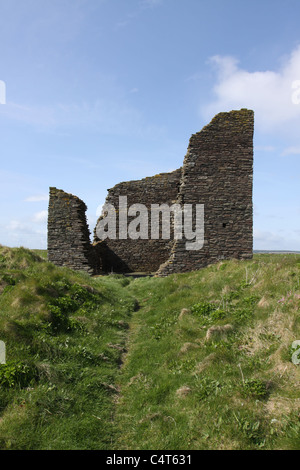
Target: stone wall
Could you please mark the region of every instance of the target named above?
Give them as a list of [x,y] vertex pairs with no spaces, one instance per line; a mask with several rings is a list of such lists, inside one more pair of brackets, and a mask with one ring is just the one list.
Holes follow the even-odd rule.
[[[108,195],[106,199],[106,204],[111,204],[116,208],[117,216],[120,214],[119,201],[119,196],[126,196],[128,208],[134,204],[142,204],[147,208],[149,216],[148,233],[148,239],[120,239],[112,240],[107,238],[102,244],[102,260],[103,270],[107,272],[144,272],[153,273],[157,271],[160,265],[166,261],[169,257],[173,238],[171,225],[170,239],[166,240],[160,238],[156,240],[151,238],[151,228],[150,223],[151,205],[165,203],[169,205],[176,201],[179,189],[181,174],[181,169],[177,170],[169,173],[164,173],[149,177],[139,180],[120,183],[108,190]],[[98,244],[100,240],[97,235],[97,225],[94,231],[94,243]],[[128,216],[128,226],[137,216]],[[119,232],[119,217],[117,217],[117,235]]]
[[66,266],[75,270],[82,270],[92,274],[99,270],[95,265],[94,253],[90,241],[90,233],[87,225],[86,216],[86,206],[84,202],[77,197],[51,186],[48,213],[48,260],[58,266]]
[[[194,207],[198,204],[204,205],[204,245],[200,250],[186,251],[186,239],[174,240],[172,229],[170,239],[151,240],[150,226],[147,239],[100,239],[95,227],[93,245],[91,244],[85,214],[86,206],[80,199],[55,188],[50,188],[50,195],[48,225],[48,259],[58,265],[84,270],[92,274],[103,272],[145,272],[165,276],[172,273],[195,270],[222,259],[248,259],[252,257],[252,236],[253,220],[252,211],[253,145],[254,115],[252,110],[243,109],[226,113],[221,113],[214,117],[210,123],[199,132],[191,136],[183,167],[170,173],[164,173],[137,181],[131,181],[118,184],[108,191],[106,202],[113,205],[119,216],[119,196],[127,196],[127,207],[137,203],[145,205],[150,213],[151,204],[179,204],[183,207],[187,203]],[[128,217],[128,224],[136,217]]]

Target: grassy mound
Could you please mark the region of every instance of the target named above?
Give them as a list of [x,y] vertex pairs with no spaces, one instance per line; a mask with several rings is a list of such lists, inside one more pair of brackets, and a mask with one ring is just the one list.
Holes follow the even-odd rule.
[[125,340],[129,319],[136,306],[136,302],[123,286],[127,281],[117,277],[93,279],[82,273],[75,273],[67,269],[56,268],[35,253],[24,248],[12,249],[0,247],[0,338],[6,344],[6,364],[0,365],[0,449],[108,449],[114,439],[113,419],[115,398],[117,391],[115,380],[125,346]]
[[300,449],[300,365],[295,364],[291,357],[300,359],[300,351],[292,348],[293,341],[300,340],[300,255],[255,255],[251,262],[225,261],[196,272],[174,275],[164,278],[144,278],[132,279],[117,275],[91,278],[85,274],[54,266],[46,261],[44,252],[0,247],[0,339],[6,344],[6,364],[0,364],[0,449],[95,449],[118,450],[270,449]]

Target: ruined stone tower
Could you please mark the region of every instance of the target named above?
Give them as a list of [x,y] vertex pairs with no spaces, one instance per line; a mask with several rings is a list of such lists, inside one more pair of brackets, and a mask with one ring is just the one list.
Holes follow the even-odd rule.
[[95,229],[93,244],[89,241],[89,233],[85,216],[86,206],[80,199],[55,188],[50,188],[48,227],[48,259],[56,264],[83,270],[93,274],[104,272],[140,272],[155,273],[160,276],[199,269],[221,259],[248,259],[252,257],[253,208],[252,203],[253,169],[253,144],[254,114],[251,110],[243,109],[219,114],[199,132],[191,136],[183,167],[171,173],[164,173],[137,181],[131,181],[118,184],[108,191],[106,202],[113,205],[118,213],[119,196],[127,196],[128,205],[139,203],[144,205],[149,209],[155,204],[203,205],[204,211],[204,243],[202,249],[186,250],[186,236],[175,240],[173,231],[170,239],[151,239],[150,233],[148,239],[99,239]]

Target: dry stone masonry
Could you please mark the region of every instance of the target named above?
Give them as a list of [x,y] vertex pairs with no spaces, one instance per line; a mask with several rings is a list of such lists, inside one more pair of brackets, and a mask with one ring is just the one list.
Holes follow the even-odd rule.
[[[253,208],[252,203],[253,171],[253,146],[254,112],[247,109],[217,114],[212,121],[199,132],[191,136],[183,167],[170,173],[164,173],[137,181],[119,183],[108,191],[106,202],[114,206],[119,215],[119,197],[125,195],[128,207],[135,203],[143,204],[150,211],[153,204],[176,204],[204,205],[204,246],[198,250],[186,250],[186,240],[184,234],[181,240],[175,239],[171,223],[171,237],[167,239],[151,239],[150,226],[147,239],[139,239],[121,238],[100,240],[95,227],[93,244],[90,240],[90,235],[85,216],[86,205],[77,197],[55,188],[50,188],[50,195],[48,221],[48,260],[59,266],[64,266],[94,274],[112,272],[144,272],[164,276],[174,273],[196,270],[223,259],[252,259]],[[128,223],[135,218],[128,216]]]
[[[104,271],[110,271],[112,267],[114,271],[129,272],[153,272],[157,271],[160,265],[166,261],[169,257],[172,244],[172,231],[171,234],[171,240],[157,239],[151,239],[150,221],[148,227],[148,239],[118,239],[114,240],[108,239],[104,242],[108,255],[103,261],[103,267]],[[180,183],[181,169],[168,173],[164,173],[151,177],[136,181],[125,182],[118,184],[108,191],[106,202],[112,204],[116,209],[117,214],[120,214],[119,200],[119,196],[127,196],[127,204],[128,208],[137,203],[145,206],[150,216],[151,204],[160,204],[164,203],[170,205],[176,201]],[[100,242],[95,227],[94,234],[94,243],[96,244]],[[128,216],[128,226],[135,216]],[[111,253],[114,253],[114,265],[111,264]],[[117,223],[117,233],[119,233],[119,227]]]
[[55,188],[51,186],[48,213],[48,260],[59,266],[66,266],[75,270],[82,270],[94,275],[96,271],[93,264],[94,260],[94,251],[90,241],[90,233],[87,225],[86,216],[86,206],[84,202],[77,197]]

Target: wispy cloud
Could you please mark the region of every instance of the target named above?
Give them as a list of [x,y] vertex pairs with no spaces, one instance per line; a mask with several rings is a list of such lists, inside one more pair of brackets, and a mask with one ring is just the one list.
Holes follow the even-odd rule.
[[134,10],[129,13],[122,19],[118,21],[115,25],[115,29],[117,30],[124,27],[128,26],[132,21],[138,18],[143,11],[155,8],[163,4],[163,0],[140,0],[135,10]]
[[48,210],[42,210],[32,214],[31,216],[17,217],[13,218],[5,223],[0,225],[0,229],[1,243],[7,246],[19,246],[21,245],[30,248],[38,248],[45,249],[47,245],[47,226]]
[[18,121],[43,128],[47,128],[55,126],[57,122],[57,118],[55,116],[55,108],[48,106],[37,106],[20,104],[12,102],[7,102],[6,105],[0,108],[0,116],[11,120]]
[[48,212],[47,210],[43,210],[38,212],[33,215],[32,220],[34,222],[40,223],[44,223],[46,220],[47,222]]
[[1,243],[7,246],[24,246],[32,249],[35,248],[45,249],[47,245],[47,231],[46,220],[37,220],[42,218],[38,216],[36,221],[33,216],[30,222],[19,219],[13,219],[4,225],[0,224]]
[[47,194],[42,194],[40,195],[34,195],[26,198],[25,201],[28,202],[35,202],[48,201],[49,197]]
[[286,241],[283,236],[282,236],[275,232],[259,230],[255,229],[253,233],[254,243],[254,249],[269,250],[274,249],[272,250],[279,249],[284,249],[286,244]]
[[295,251],[300,250],[300,243],[299,238],[295,230],[289,232],[284,230],[277,231],[254,229],[253,238],[254,236],[254,249],[259,250],[293,250]]
[[115,25],[115,30],[125,27],[131,23],[134,19],[138,17],[139,13],[139,10],[135,10],[137,11],[132,11],[132,12],[127,14],[124,18],[118,21]]
[[197,81],[201,79],[203,77],[203,73],[201,72],[197,72],[193,74],[192,74],[187,77],[186,77],[184,81],[187,82]]
[[[156,126],[145,123],[144,117],[141,111],[129,103],[125,98],[115,99],[107,97],[107,98],[98,99],[93,102],[69,103],[60,103],[50,106],[26,106],[14,103],[8,103],[4,106],[0,108],[0,117],[22,122],[39,130],[60,132],[78,128],[89,130],[103,134],[122,135],[148,135],[154,131],[161,132]],[[136,88],[133,92],[137,92]]]
[[276,147],[272,145],[258,145],[257,146],[256,145],[254,149],[255,151],[270,152],[274,152],[276,149]]
[[294,155],[300,155],[300,146],[298,147],[293,146],[285,148],[281,155],[283,156]]
[[162,4],[163,2],[163,0],[140,0],[140,4],[141,8],[153,8]]

